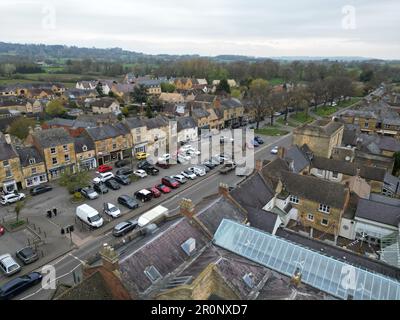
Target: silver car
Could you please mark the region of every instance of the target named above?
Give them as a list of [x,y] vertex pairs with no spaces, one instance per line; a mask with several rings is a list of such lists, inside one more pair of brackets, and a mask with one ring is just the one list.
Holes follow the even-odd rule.
[[20,265],[14,260],[10,254],[5,254],[0,256],[0,269],[6,276],[10,276],[20,271],[21,269]]
[[91,200],[97,199],[99,196],[99,195],[93,188],[89,187],[86,187],[81,190],[82,195]]

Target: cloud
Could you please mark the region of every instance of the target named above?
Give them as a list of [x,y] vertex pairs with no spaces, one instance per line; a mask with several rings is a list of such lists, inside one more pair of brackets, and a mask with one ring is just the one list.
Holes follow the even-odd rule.
[[[171,0],[167,1],[157,0],[140,1],[136,0],[77,0],[61,1],[39,0],[1,0],[0,5],[2,16],[0,23],[0,41],[78,45],[89,47],[117,47],[149,53],[196,53],[204,55],[231,54],[243,54],[259,56],[290,55],[325,55],[334,56],[343,55],[372,56],[380,58],[400,58],[399,38],[400,22],[397,14],[400,9],[400,2],[396,0],[382,0],[378,2],[370,0],[337,0],[333,1],[297,0],[266,1],[262,0],[213,0],[193,1]],[[347,4],[355,8],[355,29],[344,29],[341,24],[344,17],[342,10]],[[53,21],[55,29],[45,27],[51,25],[42,21]]]

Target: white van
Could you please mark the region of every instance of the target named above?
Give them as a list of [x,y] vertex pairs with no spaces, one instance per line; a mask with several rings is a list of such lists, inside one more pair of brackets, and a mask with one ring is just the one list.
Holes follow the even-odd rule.
[[139,217],[138,222],[139,227],[142,227],[147,225],[160,219],[165,216],[168,213],[169,209],[164,207],[160,205],[150,210]]
[[102,218],[97,210],[93,208],[86,204],[84,204],[76,208],[76,214],[79,219],[85,223],[93,227],[98,228],[102,226],[103,224],[103,218]]

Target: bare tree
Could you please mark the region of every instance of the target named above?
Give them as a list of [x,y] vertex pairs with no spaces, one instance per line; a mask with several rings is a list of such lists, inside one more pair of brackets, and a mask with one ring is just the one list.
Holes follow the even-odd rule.
[[256,128],[259,129],[259,124],[262,118],[266,115],[268,111],[268,107],[269,97],[271,92],[271,88],[267,80],[261,79],[256,79],[251,82],[249,90],[249,96],[255,110],[256,120]]

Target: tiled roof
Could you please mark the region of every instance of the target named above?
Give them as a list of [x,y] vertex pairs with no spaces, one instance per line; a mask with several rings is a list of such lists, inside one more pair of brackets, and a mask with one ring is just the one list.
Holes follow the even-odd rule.
[[43,148],[56,147],[56,146],[68,144],[73,143],[73,139],[64,128],[53,128],[51,129],[43,130],[36,132],[32,134],[38,142]]
[[107,139],[111,138],[115,138],[122,135],[125,135],[130,132],[121,124],[106,124],[98,127],[88,128],[86,130],[89,135],[93,140],[94,141],[98,141]]
[[181,117],[177,118],[177,128],[178,132],[179,132],[185,129],[192,129],[197,127],[197,124],[192,117],[188,116],[190,117]]
[[31,165],[29,162],[32,159],[34,159],[36,164],[39,163],[43,162],[43,158],[42,157],[36,148],[32,147],[23,147],[25,148],[17,149],[17,152],[19,156],[22,167],[27,167]]
[[386,204],[365,199],[360,199],[358,203],[357,210],[355,214],[356,217],[377,222],[384,224],[393,226],[397,228],[400,222],[400,208],[396,206],[393,206]]

